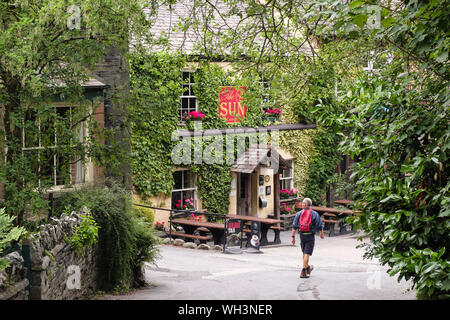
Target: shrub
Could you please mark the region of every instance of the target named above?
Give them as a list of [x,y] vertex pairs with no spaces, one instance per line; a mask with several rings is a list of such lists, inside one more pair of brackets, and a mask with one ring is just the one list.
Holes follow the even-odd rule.
[[144,285],[145,281],[142,272],[142,268],[145,262],[154,262],[159,256],[159,249],[155,245],[159,243],[158,237],[151,231],[152,229],[150,224],[140,218],[134,217],[131,224],[132,232],[131,232],[133,241],[132,252],[133,259],[131,261],[131,266],[132,268],[134,285],[139,286]]
[[70,240],[72,246],[76,252],[82,252],[86,248],[91,246],[96,243],[97,243],[98,239],[98,233],[99,227],[95,220],[91,215],[89,209],[84,208],[83,212],[81,216],[81,222],[79,226],[76,226]]
[[[151,225],[155,224],[154,223],[154,213],[153,209],[144,207],[137,206],[133,206],[132,208],[132,212],[134,216],[142,218],[144,221]],[[146,203],[137,203],[139,204],[146,205]]]
[[99,288],[106,291],[128,289],[135,283],[142,283],[139,279],[134,278],[139,275],[138,269],[143,265],[144,261],[155,259],[158,251],[156,247],[157,239],[153,234],[150,225],[141,218],[133,215],[131,204],[131,193],[113,181],[108,181],[106,187],[82,188],[76,191],[62,195],[57,202],[54,208],[77,211],[84,207],[88,207],[99,226],[98,256],[99,266]]

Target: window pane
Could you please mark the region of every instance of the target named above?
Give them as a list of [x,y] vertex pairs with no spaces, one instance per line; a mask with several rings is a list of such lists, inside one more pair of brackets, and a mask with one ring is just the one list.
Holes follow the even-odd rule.
[[[184,113],[188,113],[196,110],[196,100],[193,89],[192,85],[193,83],[193,72],[182,72],[183,84],[182,88],[182,92],[181,105],[179,110],[180,112],[180,117],[182,120],[182,116],[185,116]],[[188,97],[193,97],[191,98],[186,98]]]
[[54,185],[54,149],[43,149],[45,150],[40,150],[39,154],[40,166],[40,178],[42,183],[47,184]]
[[24,147],[38,147],[39,145],[39,123],[36,116],[36,112],[34,110],[30,109],[28,110],[27,110],[25,114],[24,125]]
[[24,150],[24,154],[27,159],[28,159],[29,163],[30,171],[36,175],[36,176],[39,175],[39,150]]
[[[194,191],[192,190],[188,191],[183,191],[182,195],[182,199],[183,205],[186,205],[186,200],[190,200],[191,203],[194,204]],[[188,209],[187,207],[186,209]]]
[[194,188],[194,176],[191,171],[187,170],[188,171],[183,171],[184,177],[184,184],[183,189],[192,188]]
[[56,131],[57,139],[57,143],[59,144],[63,143],[64,144],[69,144],[69,139],[70,135],[69,135],[68,131],[70,128],[71,115],[69,107],[56,107],[56,114],[57,116],[55,120]]
[[177,190],[182,189],[182,171],[175,171],[173,175],[175,184],[174,185],[174,190]]
[[190,79],[190,72],[182,72],[182,75],[183,83],[188,83]]
[[189,107],[190,111],[194,111],[196,108],[196,98],[189,98]]
[[41,146],[49,147],[55,145],[55,139],[54,122],[50,123],[50,120],[46,121],[48,122],[42,123],[41,121],[41,133],[40,131]]
[[292,187],[292,179],[287,179],[283,180],[280,180],[280,185],[281,189],[286,189],[290,190]]
[[182,95],[185,96],[191,95],[190,94],[190,89],[189,85],[183,85]]
[[181,109],[184,110],[188,110],[189,108],[189,99],[187,98],[182,98],[181,101]]
[[182,201],[182,192],[180,191],[178,192],[173,192],[172,195],[172,203],[171,208],[173,209],[178,209],[179,207],[177,208],[176,205],[181,203]]
[[66,185],[71,183],[71,166],[70,155],[66,154],[60,154],[56,156],[56,185]]

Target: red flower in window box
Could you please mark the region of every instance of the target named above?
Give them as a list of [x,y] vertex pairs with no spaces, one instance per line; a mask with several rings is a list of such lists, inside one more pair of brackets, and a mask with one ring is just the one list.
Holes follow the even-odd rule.
[[190,120],[195,119],[193,120],[200,119],[201,119],[205,117],[205,114],[202,113],[198,111],[190,111],[192,112],[186,113],[186,111],[182,117],[183,120]]

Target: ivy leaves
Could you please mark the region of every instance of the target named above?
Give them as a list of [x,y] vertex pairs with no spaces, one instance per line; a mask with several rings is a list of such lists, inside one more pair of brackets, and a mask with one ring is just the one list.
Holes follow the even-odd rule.
[[184,59],[180,56],[163,52],[153,54],[149,54],[142,51],[137,51],[130,56],[130,77],[131,81],[129,114],[131,127],[131,166],[133,178],[133,185],[137,192],[148,197],[156,196],[162,193],[170,195],[173,185],[173,165],[171,161],[171,152],[174,144],[171,139],[173,132],[177,130],[179,107],[182,84],[181,71],[184,65]]

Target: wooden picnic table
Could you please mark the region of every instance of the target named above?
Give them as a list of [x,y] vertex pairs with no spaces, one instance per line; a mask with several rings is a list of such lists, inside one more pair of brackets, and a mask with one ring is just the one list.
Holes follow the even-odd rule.
[[214,244],[222,244],[224,240],[224,232],[225,227],[223,223],[207,222],[203,222],[197,221],[180,218],[178,219],[173,219],[172,222],[178,224],[182,226],[186,234],[193,235],[196,229],[201,228],[207,228],[211,233],[213,237]]
[[[342,215],[352,215],[356,214],[356,215],[360,213],[360,211],[356,210],[343,210],[332,208],[316,206],[311,206],[310,208],[323,216],[327,217],[332,217],[333,215],[337,218]],[[345,222],[341,220],[326,219],[324,220],[323,220],[330,229],[330,236],[334,235],[334,225],[335,223],[339,223],[340,231],[340,233],[345,233],[346,231],[346,226]],[[353,232],[354,227],[355,226],[351,225],[351,229]]]
[[[197,221],[180,218],[178,219],[173,219],[172,222],[178,224],[182,226],[186,234],[193,235],[196,229],[201,228],[207,228],[211,233],[213,237],[214,244],[224,244],[225,226],[223,223],[203,222]],[[283,222],[283,220],[267,218],[261,218],[252,216],[236,215],[227,215],[226,217],[230,219],[239,219],[243,221],[256,221],[261,223],[261,237],[260,242],[261,246],[268,245],[269,243],[267,236],[268,231],[271,227],[275,225]],[[277,228],[274,229],[275,234],[275,238],[273,242],[275,244],[281,243],[279,234],[280,230]]]
[[315,211],[319,213],[324,212],[339,214],[351,215],[352,214],[357,214],[361,213],[361,211],[355,210],[342,210],[333,208],[316,206],[311,206],[310,208]]
[[341,199],[339,200],[335,200],[334,203],[339,205],[343,205],[345,206],[353,202],[353,200]]
[[[261,224],[261,234],[260,245],[262,246],[270,244],[267,238],[267,234],[269,229],[273,226],[275,225],[283,222],[283,220],[268,218],[263,218],[251,216],[241,215],[227,215],[227,218],[234,219],[239,219],[245,221],[253,221],[260,222]],[[274,229],[275,234],[275,238],[273,242],[273,244],[277,244],[281,243],[280,237],[279,234],[280,230],[277,228],[278,229]]]

